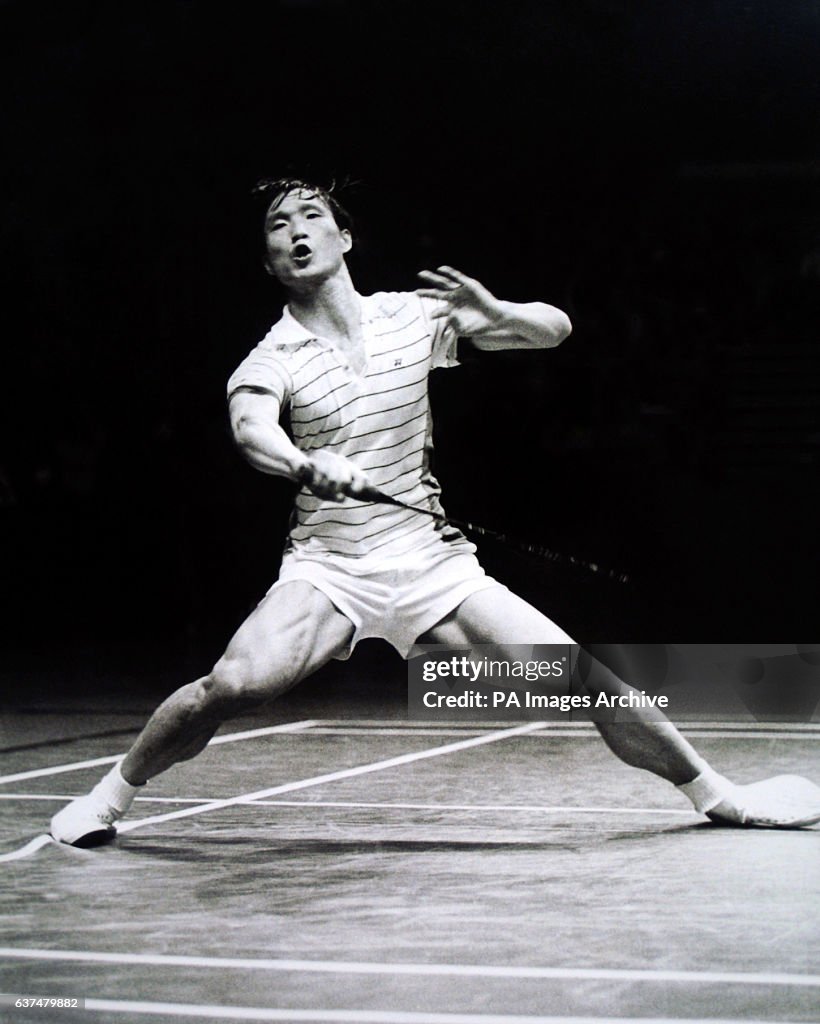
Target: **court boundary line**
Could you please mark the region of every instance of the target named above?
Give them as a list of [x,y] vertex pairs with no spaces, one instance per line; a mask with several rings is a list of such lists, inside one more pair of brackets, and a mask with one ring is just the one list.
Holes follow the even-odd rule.
[[4,863],[26,858],[30,856],[46,845],[54,841],[51,836],[45,833],[37,836],[21,847],[4,855],[0,856],[0,862]]
[[545,805],[486,805],[431,804],[323,801],[295,801],[256,800],[247,802],[251,806],[265,806],[318,807],[345,809],[362,809],[452,811],[478,811],[540,813],[582,813],[599,814],[603,813],[626,814],[671,814],[697,817],[697,812],[693,809],[621,808],[610,807]]
[[[366,774],[487,744],[540,729],[544,723],[532,722],[510,729],[501,730],[469,739],[361,765],[236,796],[187,807],[179,810],[125,822],[118,827],[118,833],[124,834],[139,828],[247,803],[282,793],[295,791]],[[0,857],[0,863],[21,859],[28,856],[53,840],[44,833],[23,846]],[[261,730],[252,730],[235,736],[242,738],[260,734]],[[228,741],[228,737],[222,737],[223,742]]]
[[[93,1012],[123,1013],[216,1019],[221,1021],[242,1020],[265,1022],[309,1022],[331,1024],[612,1024],[693,1024],[693,1018],[559,1016],[483,1013],[463,1013],[375,1010],[300,1009],[251,1007],[86,998],[83,1002],[83,1009]],[[781,1021],[729,1018],[701,1018],[697,1024],[786,1024]],[[17,998],[0,992],[0,1001]]]
[[[125,757],[125,752],[114,755],[64,764],[12,774],[0,777],[0,786],[12,782],[58,774],[115,763]],[[212,746],[265,736],[277,733],[297,733],[312,728],[317,722],[313,719],[300,721],[222,735],[213,738],[207,746]]]
[[[644,814],[698,816],[694,809],[557,805],[449,804],[372,802],[360,801],[348,801],[278,800],[256,799],[243,801],[241,805],[304,808],[316,807],[321,808],[391,810],[468,811],[541,813]],[[74,799],[79,794],[38,794],[0,793],[0,800],[41,801],[66,801]],[[135,802],[201,805],[214,802],[216,798],[146,797],[135,797]]]
[[[455,728],[480,730],[501,728],[510,724],[510,720],[450,719],[446,720],[426,719],[318,719],[314,721],[314,728],[335,727],[392,727],[398,729],[420,727],[434,729],[439,728],[446,729]],[[748,719],[741,721],[722,719],[704,719],[676,717],[674,723],[679,729],[696,728],[707,730],[721,730],[730,729],[752,732],[762,729],[777,731],[799,731],[811,733],[820,733],[820,722],[802,722]],[[544,721],[545,730],[559,728],[573,730],[594,729],[594,723],[589,719],[569,720],[549,718]]]
[[137,966],[196,967],[214,969],[349,974],[526,979],[539,980],[603,980],[666,983],[673,982],[707,984],[774,985],[799,988],[820,986],[820,974],[797,974],[786,972],[755,972],[654,969],[644,968],[570,968],[533,966],[315,960],[288,958],[253,958],[133,953],[119,953],[73,950],[38,949],[27,947],[0,947],[0,955],[15,959],[127,964]]
[[457,742],[434,747],[333,772],[271,787],[265,789],[167,813],[123,823],[118,830],[121,834],[149,825],[205,813],[278,795],[393,768],[421,760],[433,758],[537,731],[545,725],[541,722],[531,722],[523,725],[493,732]]
[[[770,739],[804,741],[820,738],[813,733],[770,730],[765,731],[734,729],[707,729],[682,727],[677,723],[672,723],[684,736],[699,739]],[[369,728],[336,726],[332,727],[318,725],[311,728],[311,734],[317,736],[328,735],[394,736],[459,735],[479,731],[474,728],[469,730],[439,731],[423,727],[417,729],[378,727]],[[554,737],[569,738],[596,738],[598,733],[593,724],[583,729],[570,729],[565,723],[551,729],[548,725],[543,734],[531,737],[541,740]]]
[[[413,735],[414,724],[404,727],[391,722],[307,719],[300,721],[238,732],[215,737],[209,742],[208,747],[280,733],[295,733],[311,731],[315,735],[327,734],[326,730],[337,729],[349,733],[359,731],[363,736],[389,726],[397,736]],[[815,733],[820,733],[820,725],[805,723],[801,725],[767,725],[760,729],[757,723],[727,727],[727,723],[704,723],[690,728],[678,722],[676,726],[684,735],[700,738],[741,738],[802,740],[812,738]],[[0,776],[0,785],[116,763],[124,757],[126,752]],[[539,731],[549,736],[575,737],[581,735],[598,736],[594,724],[589,722],[557,723],[548,721],[538,723]],[[453,734],[469,733],[483,735],[490,731],[508,727],[509,723],[465,723],[463,730]],[[420,726],[426,731],[436,732],[435,724],[431,723]]]

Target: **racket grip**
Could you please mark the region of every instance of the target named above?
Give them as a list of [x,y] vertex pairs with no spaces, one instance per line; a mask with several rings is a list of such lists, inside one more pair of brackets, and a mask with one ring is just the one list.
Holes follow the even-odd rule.
[[394,499],[384,493],[373,485],[368,484],[361,488],[357,488],[355,493],[351,493],[350,496],[360,500],[392,504],[396,503]]
[[[343,493],[349,497],[358,500],[396,504],[401,504],[385,494],[372,484],[368,484],[363,487],[353,490],[349,484],[342,488]],[[313,466],[307,462],[299,471],[296,477],[296,483],[309,486],[313,476]]]

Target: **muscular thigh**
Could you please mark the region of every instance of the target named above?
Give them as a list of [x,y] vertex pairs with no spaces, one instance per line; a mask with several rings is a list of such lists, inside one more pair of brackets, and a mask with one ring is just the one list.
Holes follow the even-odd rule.
[[230,686],[251,692],[255,696],[271,697],[285,690],[317,669],[346,648],[353,634],[353,624],[318,590],[305,581],[292,581],[272,590],[237,631],[214,670],[215,675],[224,679]]
[[573,639],[559,626],[523,599],[500,586],[480,591],[470,596],[419,640],[423,643],[464,644],[490,644],[499,648],[520,644],[574,643]]

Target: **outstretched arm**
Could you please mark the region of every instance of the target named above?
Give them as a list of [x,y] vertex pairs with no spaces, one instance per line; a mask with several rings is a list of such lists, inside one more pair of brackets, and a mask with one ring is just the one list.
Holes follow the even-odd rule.
[[443,266],[434,271],[421,271],[418,276],[428,285],[416,291],[421,296],[439,300],[442,304],[432,316],[445,318],[445,326],[450,327],[461,337],[469,337],[479,349],[544,348],[555,347],[571,333],[571,324],[566,314],[556,307],[540,302],[516,303],[498,299],[479,282],[450,267]]
[[230,399],[230,414],[233,433],[240,450],[251,465],[263,472],[284,477],[305,486],[318,497],[341,502],[345,496],[358,497],[371,487],[368,477],[354,464],[343,457],[321,449],[305,453],[295,446],[279,423],[280,403],[270,395],[239,389]]

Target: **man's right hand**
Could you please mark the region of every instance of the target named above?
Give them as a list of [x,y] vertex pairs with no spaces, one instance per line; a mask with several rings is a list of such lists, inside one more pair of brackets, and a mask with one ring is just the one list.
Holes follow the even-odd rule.
[[298,476],[298,481],[315,495],[326,500],[341,502],[346,497],[358,498],[366,500],[371,499],[376,490],[364,472],[345,457],[320,449],[310,453]]

